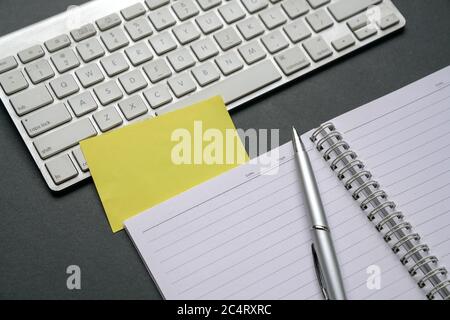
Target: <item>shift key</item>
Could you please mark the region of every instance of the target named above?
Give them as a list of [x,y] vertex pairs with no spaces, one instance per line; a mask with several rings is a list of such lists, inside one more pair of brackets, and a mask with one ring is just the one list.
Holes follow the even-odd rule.
[[69,125],[57,131],[52,132],[34,141],[34,145],[42,159],[46,159],[58,153],[78,144],[80,141],[97,135],[97,132],[89,119],[86,118]]

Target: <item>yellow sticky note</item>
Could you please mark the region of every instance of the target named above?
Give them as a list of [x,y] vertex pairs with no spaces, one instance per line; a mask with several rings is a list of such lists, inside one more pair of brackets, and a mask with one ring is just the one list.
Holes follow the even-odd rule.
[[152,119],[145,120],[81,142],[81,146],[113,232],[121,230],[125,220],[194,186],[247,161],[247,155],[222,99],[217,97]]

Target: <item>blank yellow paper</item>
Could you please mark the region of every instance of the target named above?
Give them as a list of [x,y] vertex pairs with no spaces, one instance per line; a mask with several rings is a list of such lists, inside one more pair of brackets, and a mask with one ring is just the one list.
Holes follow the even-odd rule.
[[[81,142],[81,147],[85,156],[113,232],[117,232],[123,228],[123,222],[127,219],[190,188],[238,165],[237,160],[232,164],[185,164],[177,165],[172,160],[172,150],[180,141],[172,141],[172,135],[175,129],[186,129],[194,138],[194,127],[196,122],[196,134],[201,120],[202,132],[212,129],[218,129],[226,138],[226,131],[233,133],[235,150],[225,150],[226,144],[224,140],[223,154],[235,151],[235,159],[247,159],[247,154],[238,136],[232,121],[221,98],[217,97],[189,107],[131,125]],[[203,141],[203,148],[211,142]],[[194,140],[190,151],[194,152]]]

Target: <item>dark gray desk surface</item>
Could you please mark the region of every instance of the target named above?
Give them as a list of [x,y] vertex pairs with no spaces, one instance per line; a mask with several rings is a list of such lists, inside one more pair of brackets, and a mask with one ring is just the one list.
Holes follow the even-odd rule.
[[[86,183],[61,196],[50,193],[5,110],[0,110],[0,285],[0,299],[161,299],[158,292],[126,233],[112,234],[92,182]],[[405,30],[377,44],[276,92],[251,103],[232,113],[236,126],[242,128],[280,128],[282,144],[290,139],[290,127],[295,124],[300,131],[306,131],[325,121],[421,78],[450,64],[450,2],[446,0],[394,0],[407,19],[407,26]],[[62,11],[72,4],[82,4],[85,0],[0,0],[0,36]],[[66,287],[66,267],[73,264],[80,265],[82,273],[82,290],[70,292]]]

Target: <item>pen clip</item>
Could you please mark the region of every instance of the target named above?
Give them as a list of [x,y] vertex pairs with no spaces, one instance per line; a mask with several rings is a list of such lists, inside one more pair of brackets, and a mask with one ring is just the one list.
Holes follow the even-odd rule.
[[325,285],[325,283],[322,270],[320,264],[314,245],[313,243],[311,246],[313,259],[316,275],[318,282],[325,300],[329,300],[329,298]]

